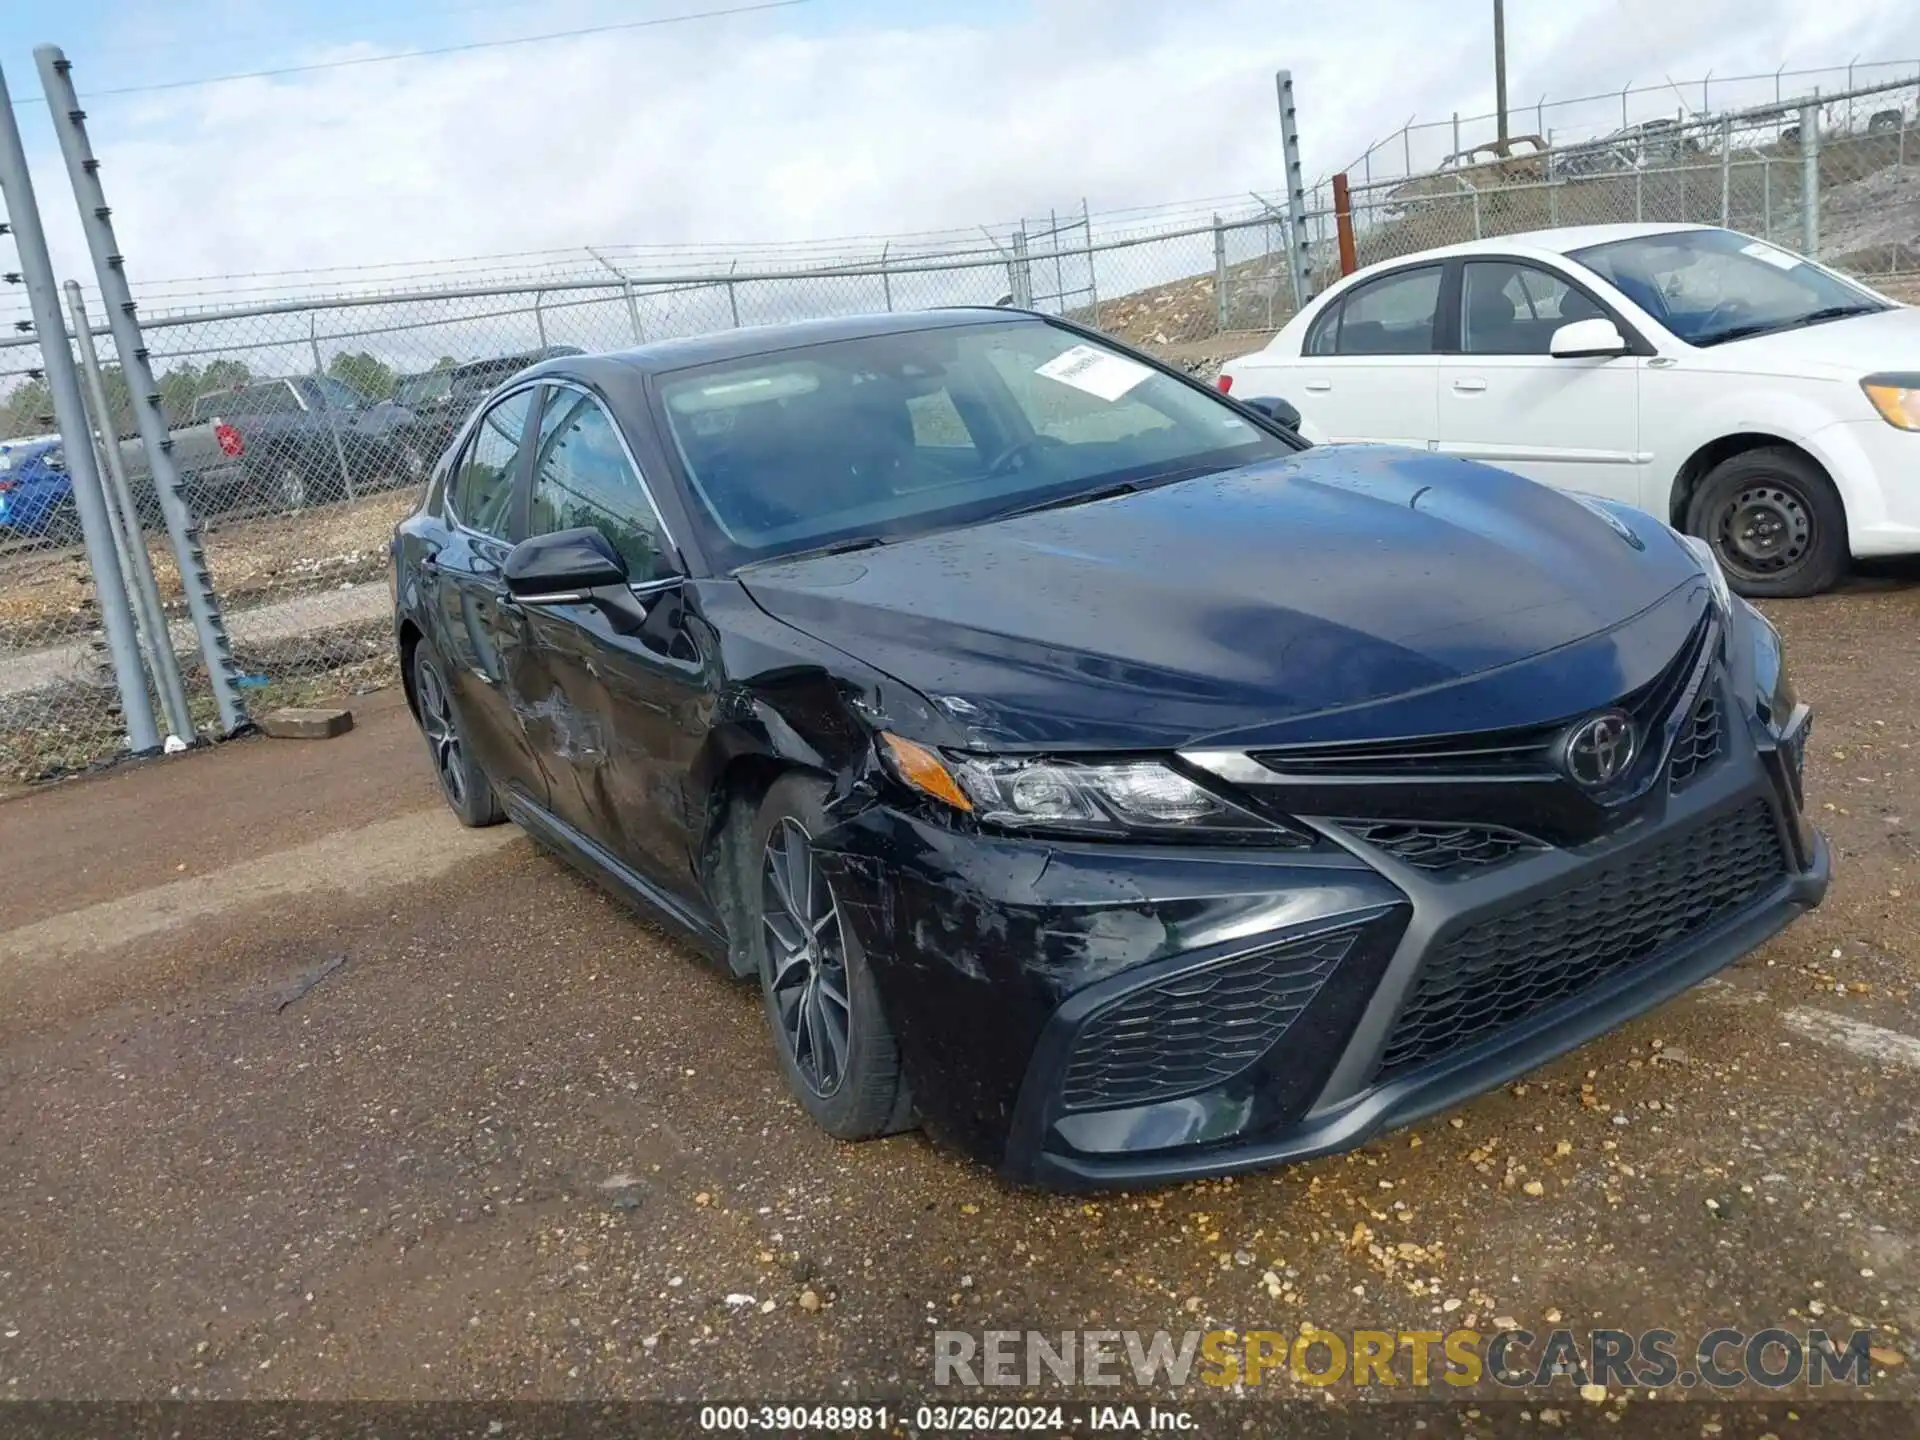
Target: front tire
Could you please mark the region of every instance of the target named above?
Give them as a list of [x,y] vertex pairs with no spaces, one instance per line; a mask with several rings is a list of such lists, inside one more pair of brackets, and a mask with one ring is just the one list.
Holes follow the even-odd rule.
[[826,786],[811,777],[791,774],[772,785],[757,814],[740,879],[745,890],[739,910],[752,929],[748,942],[757,966],[778,1065],[794,1098],[822,1130],[844,1141],[866,1140],[910,1127],[911,1110],[895,1041],[863,951],[843,919],[839,895],[814,855],[814,838],[829,826],[820,804]]
[[1828,477],[1806,455],[1782,445],[1746,451],[1719,464],[1704,478],[1688,505],[1685,530],[1709,541],[1733,590],[1748,597],[1779,598],[1810,596],[1829,589],[1846,575],[1850,560],[1844,505]]
[[469,749],[452,701],[445,670],[424,640],[417,643],[412,654],[413,682],[419,721],[444,798],[462,824],[476,829],[500,823],[504,817],[491,783]]

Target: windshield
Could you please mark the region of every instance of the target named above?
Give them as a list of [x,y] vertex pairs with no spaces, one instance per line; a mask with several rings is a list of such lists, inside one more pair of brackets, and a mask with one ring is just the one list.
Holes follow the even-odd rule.
[[1079,335],[1037,320],[934,328],[828,343],[671,373],[661,386],[668,421],[709,547],[729,566],[852,540],[923,533],[1122,485],[1153,483],[1292,454],[1296,447],[1252,423],[1227,402]]
[[1736,232],[1716,228],[1648,235],[1571,251],[1571,256],[1606,279],[1683,341],[1696,346],[1707,346],[1889,308],[1869,292],[1801,257]]
[[309,387],[309,399],[316,390],[321,398],[321,408],[339,410],[355,410],[367,408],[369,402],[365,396],[351,386],[331,376],[322,375],[302,378],[302,383]]
[[403,407],[417,407],[445,397],[451,386],[451,376],[449,371],[438,371],[422,375],[406,377],[400,381],[395,394],[395,403]]

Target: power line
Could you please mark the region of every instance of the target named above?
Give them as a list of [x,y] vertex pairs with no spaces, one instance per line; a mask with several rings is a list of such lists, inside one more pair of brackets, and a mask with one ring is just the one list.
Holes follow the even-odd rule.
[[[242,72],[193,79],[87,91],[84,99],[158,92],[253,79],[272,78],[567,39],[650,28],[797,7],[813,0],[762,0],[758,3],[636,21],[620,22],[527,36],[480,41]],[[31,96],[13,101],[15,106],[44,102],[44,96]]]

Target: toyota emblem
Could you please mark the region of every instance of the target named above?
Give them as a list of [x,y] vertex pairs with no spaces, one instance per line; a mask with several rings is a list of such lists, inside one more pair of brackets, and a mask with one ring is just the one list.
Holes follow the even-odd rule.
[[1638,752],[1638,736],[1633,718],[1624,711],[1609,710],[1585,719],[1568,734],[1562,752],[1562,763],[1567,774],[1575,783],[1588,790],[1602,790],[1622,777],[1631,766]]

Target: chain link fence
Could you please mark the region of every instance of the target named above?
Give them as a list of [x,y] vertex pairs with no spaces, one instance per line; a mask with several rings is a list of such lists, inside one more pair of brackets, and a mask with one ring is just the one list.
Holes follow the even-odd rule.
[[[973,248],[783,270],[731,265],[704,273],[581,276],[142,315],[172,449],[227,621],[243,697],[251,711],[377,688],[396,680],[386,543],[473,404],[514,371],[553,354],[615,350],[673,336],[816,317],[956,305],[1018,305],[1064,315],[1167,350],[1238,329],[1269,330],[1293,312],[1282,220],[1251,200],[1244,210],[1169,227],[1094,224],[1085,214],[981,238]],[[47,778],[119,755],[125,735],[36,345],[0,347],[0,434],[10,435],[10,508],[0,515],[0,782]],[[124,466],[196,720],[209,726],[214,706],[111,335],[96,331],[110,430]]]
[[[807,251],[779,246],[736,258],[617,249],[486,264],[442,283],[333,294],[327,277],[265,277],[215,288],[159,287],[142,294],[141,317],[171,441],[232,639],[242,696],[251,710],[380,687],[396,680],[385,550],[394,524],[415,505],[421,480],[478,399],[519,367],[563,350],[602,351],[703,331],[822,316],[955,305],[1018,305],[1069,316],[1199,370],[1258,344],[1339,273],[1336,217],[1324,190],[1306,197],[1304,233],[1296,237],[1283,198],[1102,215],[1079,212],[1010,227]],[[1822,258],[1869,279],[1920,273],[1920,87],[1912,79],[1819,102],[1813,131],[1796,104],[1778,105],[1352,187],[1352,221],[1361,265],[1446,243],[1555,225],[1643,220],[1724,223],[1797,249],[1814,232]],[[126,743],[91,582],[62,478],[38,349],[28,336],[0,336],[0,437],[7,444],[0,516],[0,783],[51,776],[114,757]],[[197,721],[208,726],[214,708],[110,335],[98,334],[110,441],[121,453]]]
[[1356,257],[1361,265],[1441,245],[1556,226],[1631,222],[1698,223],[1728,226],[1794,249],[1811,251],[1828,264],[1869,280],[1920,273],[1920,82],[1911,78],[1824,101],[1793,102],[1702,119],[1646,122],[1627,133],[1551,149],[1532,150],[1408,178],[1355,185],[1351,191]]

